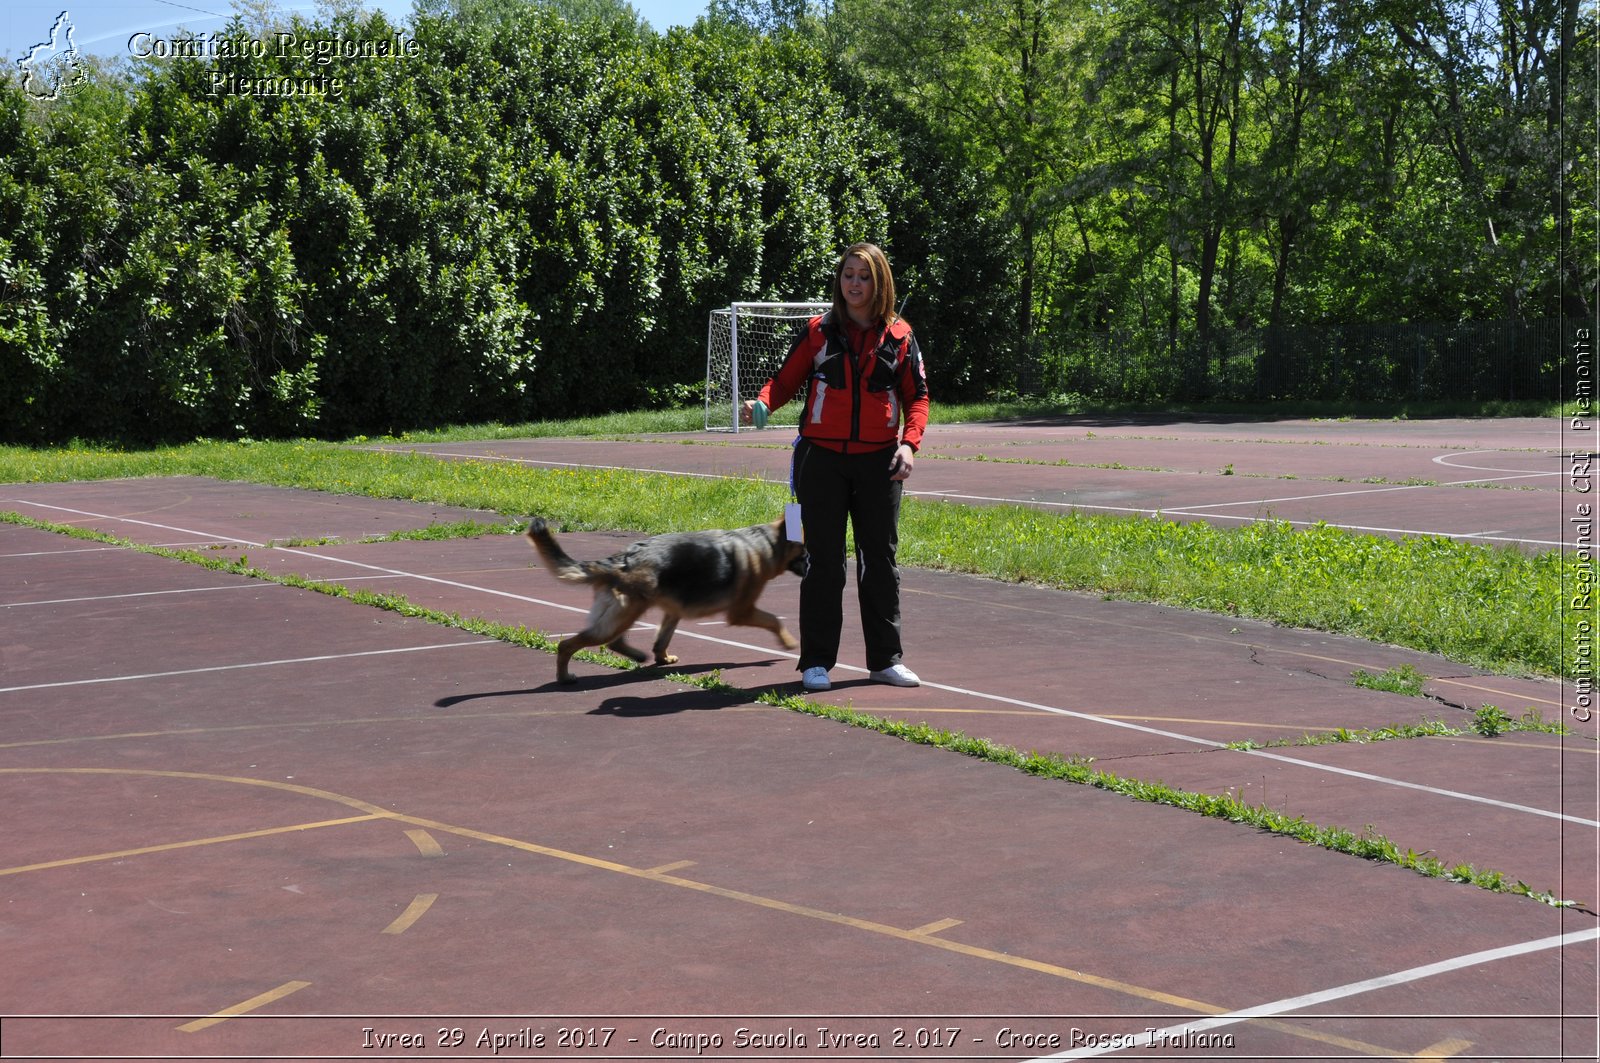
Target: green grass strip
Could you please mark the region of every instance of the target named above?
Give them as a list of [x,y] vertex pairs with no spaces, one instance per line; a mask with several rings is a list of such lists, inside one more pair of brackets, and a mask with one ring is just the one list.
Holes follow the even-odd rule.
[[1324,827],[1263,805],[1250,805],[1229,794],[1207,794],[1179,789],[1094,768],[1088,758],[1031,752],[923,724],[914,724],[873,716],[848,708],[812,703],[803,697],[770,690],[756,697],[759,702],[829,719],[915,743],[960,753],[1043,778],[1061,780],[1105,790],[1141,801],[1180,808],[1204,816],[1238,823],[1314,846],[1395,865],[1428,877],[1469,884],[1491,891],[1527,897],[1555,907],[1575,907],[1577,902],[1558,899],[1552,891],[1535,891],[1520,880],[1509,882],[1503,873],[1462,864],[1449,865],[1425,853],[1401,849],[1389,839],[1368,829],[1359,834],[1340,827]]
[[1464,732],[1437,720],[1425,720],[1417,724],[1405,724],[1373,729],[1359,728],[1339,728],[1328,732],[1308,733],[1296,739],[1281,739],[1264,742],[1245,740],[1226,743],[1226,748],[1243,751],[1257,749],[1317,746],[1327,744],[1351,743],[1360,744],[1424,737],[1444,737],[1461,736]]
[[[966,506],[908,498],[902,510],[900,558],[904,564],[1239,616],[1401,645],[1502,674],[1575,675],[1581,642],[1562,636],[1580,617],[1563,607],[1562,582],[1580,586],[1582,559],[1426,537],[1399,540],[1347,532],[1323,525],[1299,529],[1285,522],[1261,522],[1229,529],[1149,518],[1047,512],[1019,505]],[[661,475],[619,470],[538,469],[502,462],[458,460],[314,442],[204,443],[134,452],[86,448],[37,450],[0,446],[0,482],[70,481],[118,477],[195,476],[478,509],[516,518],[535,513],[570,529],[627,529],[647,534],[713,527],[736,527],[775,519],[789,495],[785,483]]]
[[908,564],[1254,618],[1297,627],[1338,632],[1436,654],[1502,673],[1570,674],[1577,664],[1575,648],[1563,655],[1560,592],[1564,565],[1570,585],[1578,585],[1580,559],[1549,552],[1536,555],[1433,537],[1394,539],[1351,533],[1322,524],[1300,529],[1285,522],[1262,521],[1234,529],[1148,518],[1049,513],[1018,506],[957,507],[946,504],[908,502],[901,515],[901,558]]
[[1361,744],[1384,741],[1431,737],[1456,737],[1471,733],[1486,737],[1515,732],[1548,733],[1593,742],[1592,737],[1573,734],[1563,723],[1545,721],[1538,708],[1530,706],[1520,717],[1514,717],[1492,705],[1485,705],[1474,713],[1469,730],[1453,727],[1439,720],[1424,720],[1417,724],[1405,724],[1373,729],[1357,728],[1351,729],[1339,728],[1328,732],[1308,733],[1296,739],[1283,739],[1261,742],[1247,740],[1225,743],[1226,748],[1244,751],[1255,749],[1316,746],[1325,744],[1352,743]]
[[406,541],[441,541],[501,534],[515,534],[523,529],[521,522],[490,524],[472,520],[449,522],[436,522],[420,528],[402,530],[353,540],[335,536],[312,538],[293,538],[282,540],[270,540],[263,545],[267,548],[306,548],[354,543],[367,544]]
[[[754,692],[727,684],[719,669],[706,677],[667,672],[663,677],[741,702],[754,702],[827,719],[910,742],[958,753],[1035,776],[1090,786],[1149,803],[1163,804],[1288,837],[1309,845],[1396,865],[1428,877],[1470,884],[1490,891],[1527,897],[1555,907],[1574,907],[1577,902],[1558,899],[1552,891],[1535,891],[1520,880],[1509,882],[1501,872],[1476,868],[1467,864],[1448,865],[1426,854],[1398,848],[1391,840],[1368,829],[1359,834],[1337,827],[1323,827],[1262,805],[1249,805],[1228,794],[1216,795],[1182,790],[1093,768],[1091,758],[1030,752],[950,730],[892,720],[774,690]],[[554,653],[558,642],[539,631],[417,606],[401,595],[361,590],[291,574],[273,574],[249,565],[247,561],[205,555],[196,551],[146,545],[91,530],[39,521],[13,512],[0,512],[0,522],[57,533],[290,587],[304,589],[528,648]],[[617,654],[582,651],[576,656],[608,667],[631,670],[639,666]]]

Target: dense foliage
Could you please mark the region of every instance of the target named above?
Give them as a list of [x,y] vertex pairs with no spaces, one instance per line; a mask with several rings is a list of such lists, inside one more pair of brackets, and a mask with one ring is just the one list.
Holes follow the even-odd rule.
[[[1448,395],[1454,364],[1425,367],[1414,336],[1386,339],[1375,370],[1348,337],[1284,340],[1286,328],[1378,322],[1542,321],[1592,313],[1593,168],[1570,165],[1574,144],[1594,143],[1594,17],[1570,0],[1494,4],[1165,0],[984,2],[841,0],[823,16],[799,0],[718,0],[694,29],[657,34],[617,0],[427,0],[404,30],[360,12],[282,26],[304,39],[416,42],[400,56],[322,61],[293,52],[154,59],[104,66],[56,101],[33,100],[15,75],[0,82],[0,440],[369,433],[467,420],[552,418],[680,400],[702,379],[707,312],[736,299],[819,297],[839,247],[861,237],[884,243],[914,296],[907,312],[924,340],[935,396],[970,397],[1008,388],[1046,366],[1046,387],[1143,400],[1207,393],[1228,378],[1265,397],[1390,378]],[[252,85],[333,78],[337,95],[268,95]]]
[[[1382,322],[1547,321],[1562,317],[1593,322],[1596,289],[1594,169],[1579,163],[1596,142],[1596,10],[1575,0],[964,0],[838,0],[832,24],[864,71],[924,111],[991,178],[1018,236],[1019,331],[1037,341],[1045,361],[1074,367],[1121,346],[1126,372],[1155,379],[1121,381],[1130,397],[1196,396],[1228,385],[1229,347],[1251,347],[1242,364],[1257,395],[1286,394],[1294,358],[1324,339],[1302,326]],[[1344,376],[1325,369],[1311,384],[1337,397],[1376,375],[1413,369],[1398,355]],[[1425,335],[1408,334],[1397,345],[1445,350]],[[1415,396],[1428,389],[1426,365],[1405,380]],[[1535,364],[1527,376],[1548,386],[1557,366]],[[1538,356],[1548,363],[1560,356],[1553,338]],[[1456,376],[1448,357],[1431,371]]]
[[[418,17],[414,55],[313,66],[278,54],[167,59],[121,76],[102,75],[54,105],[32,106],[15,84],[0,90],[0,435],[15,440],[364,433],[464,420],[549,418],[665,402],[703,378],[707,312],[732,300],[821,297],[840,247],[863,237],[887,244],[932,286],[958,261],[1000,284],[1007,255],[975,178],[921,145],[914,118],[885,103],[878,118],[829,66],[819,44],[794,33],[767,38],[724,23],[658,37],[620,19],[565,20],[545,10],[513,5],[493,20]],[[939,353],[965,348],[979,359],[996,331],[985,290],[917,303],[917,324],[929,334],[934,388],[950,393],[972,375]],[[242,83],[326,75],[340,78],[338,97],[244,94]],[[397,30],[374,15],[321,28],[293,23],[301,36],[383,41]]]

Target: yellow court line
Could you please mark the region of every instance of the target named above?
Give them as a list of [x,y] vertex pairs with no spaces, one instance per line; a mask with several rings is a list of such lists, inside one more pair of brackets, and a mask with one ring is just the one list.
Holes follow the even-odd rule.
[[[217,734],[322,726],[388,725],[446,720],[453,722],[482,719],[515,719],[572,715],[571,710],[520,710],[514,711],[468,714],[447,713],[391,717],[354,718],[338,720],[301,720],[272,723],[90,735],[0,743],[0,750],[65,745],[78,743]],[[1319,725],[1256,723],[1245,721],[1101,713],[1087,713],[1101,719],[1156,723],[1179,723],[1290,731],[1317,730]],[[1042,716],[1038,710],[980,708],[932,707],[920,706],[875,706],[875,712],[987,715]],[[1569,746],[1520,742],[1519,748],[1538,748],[1600,755],[1600,746]],[[768,711],[769,705],[737,705],[722,711]],[[1459,736],[1460,740],[1490,741]],[[1333,730],[1328,725],[1320,725],[1321,730]]]
[[[171,737],[317,726],[389,725],[447,719],[453,721],[571,715],[569,711],[528,710],[513,712],[458,715],[454,714],[337,720],[291,721],[282,723],[77,736],[69,738],[33,740],[0,744],[0,750],[146,738]],[[1180,723],[1288,731],[1333,730],[1326,725],[1276,724],[1194,718],[1094,713],[1097,718],[1152,723]],[[1035,709],[943,708],[920,706],[874,706],[874,712],[983,715],[1046,716]],[[1557,744],[1526,742],[1506,743],[1498,739],[1482,739],[1462,735],[1453,737],[1458,741],[1495,743],[1530,749],[1541,749],[1600,756],[1600,744]],[[764,705],[733,706],[720,711],[761,711],[770,708]]]
[[[1505,748],[1549,750],[1571,754],[1580,754],[1600,756],[1600,745],[1596,745],[1592,740],[1585,740],[1582,745],[1577,742],[1569,744],[1553,744],[1545,742],[1525,741],[1507,741],[1512,735],[1506,734],[1496,738],[1476,737],[1465,734],[1452,736],[1447,735],[1425,736],[1434,739],[1446,739],[1452,741],[1473,744],[1499,745]],[[1524,736],[1528,732],[1518,732]]]
[[312,787],[281,781],[207,773],[149,769],[105,768],[0,768],[0,775],[48,774],[133,776],[216,782],[273,789],[321,799],[345,805],[376,817],[389,817],[395,815],[391,811],[363,800]]
[[418,894],[405,911],[383,930],[383,934],[395,935],[402,933],[417,921],[432,905],[438,898],[438,894]]
[[395,819],[435,830],[655,882],[671,885],[771,910],[784,912],[893,938],[937,947],[977,958],[1044,973],[1179,1008],[1209,1014],[1221,1014],[1231,1009],[1040,961],[924,935],[890,925],[662,873],[654,872],[602,859],[477,830],[396,813]]
[[[312,727],[409,724],[442,721],[456,722],[472,720],[513,719],[579,715],[576,709],[554,710],[516,710],[482,713],[443,712],[434,714],[338,719],[290,720],[281,722],[90,735],[0,743],[0,750],[65,745],[83,742],[114,741],[147,738],[176,737]],[[730,706],[720,712],[741,712],[770,711],[769,705],[753,704]]]
[[[1210,1015],[1224,1014],[1233,1009],[991,949],[954,942],[917,930],[908,930],[839,913],[829,912],[758,895],[630,866],[476,830],[397,814],[396,819],[481,841],[708,894],[719,897],[962,954],[969,957],[1032,971],[1160,1004]],[[1265,1019],[1260,1024],[1304,1039],[1337,1045],[1379,1057],[1396,1058],[1401,1054],[1389,1048],[1297,1027],[1281,1020]]]
[[0,868],[0,877],[22,873],[124,858],[159,852],[217,844],[355,823],[373,821],[384,817],[377,815],[364,815],[355,817],[298,824],[213,837],[168,843],[132,849],[67,858],[8,868]]
[[[1156,716],[1145,714],[1130,715],[1126,714],[1087,713],[1099,719],[1122,720],[1138,722],[1203,724],[1230,727],[1305,731],[1317,729],[1317,725],[1301,724],[1273,724],[1244,721]],[[1022,709],[1008,710],[1002,709],[950,707],[938,708],[919,706],[874,706],[872,711],[877,713],[892,712],[942,714],[1012,715],[1047,719],[1047,715],[1035,710]],[[1330,726],[1321,729],[1332,730]]]
[[[1254,729],[1267,729],[1293,731],[1305,733],[1330,732],[1336,729],[1328,725],[1278,724],[1210,719],[1099,713],[1092,713],[1095,718],[1150,723],[1183,723]],[[1462,734],[1458,735],[1425,735],[1418,738],[1448,739],[1461,742],[1489,744],[1519,749],[1539,749],[1600,756],[1600,745],[1591,740],[1567,745],[1525,741],[1508,742],[1498,738],[1484,738]],[[978,708],[943,708],[916,706],[874,706],[873,711],[879,713],[899,713],[1007,715],[1043,717],[1037,710],[1013,710]]]
[[1467,682],[1463,679],[1428,677],[1428,682],[1457,686],[1499,696],[1511,700],[1540,702],[1544,705],[1562,707],[1562,703],[1557,700],[1506,691]]
[[227,1020],[260,1008],[290,995],[312,984],[307,981],[290,981],[273,989],[209,1016],[177,1027],[179,1031],[190,1033],[199,1031]]
[[1427,1047],[1415,1054],[1412,1058],[1430,1063],[1435,1063],[1452,1058],[1472,1047],[1474,1042],[1461,1039],[1445,1039]]
[[911,930],[910,933],[918,935],[933,935],[962,924],[963,920],[948,918],[926,924]]
[[[384,818],[430,831],[452,834],[585,866],[684,889],[963,955],[975,959],[1026,970],[1205,1015],[1221,1015],[1233,1009],[1041,961],[957,942],[869,920],[818,909],[516,839],[387,810],[360,799],[290,783],[201,773],[140,769],[84,768],[0,768],[0,774],[98,774],[230,782],[319,797],[366,811],[368,815],[308,826],[330,825]],[[304,987],[310,983],[294,982],[179,1029],[199,1029],[250,1010]],[[1355,1047],[1370,1054],[1394,1058],[1403,1055],[1395,1051],[1282,1024],[1284,1031],[1306,1039]],[[150,851],[252,836],[246,834],[136,851]],[[254,833],[281,833],[301,828],[290,827]],[[1277,1029],[1278,1020],[1266,1020]]]
[[422,855],[428,857],[441,857],[445,855],[443,849],[433,837],[424,830],[415,829],[405,831],[406,836],[410,839]]
[[689,860],[680,860],[649,869],[648,872],[652,874],[663,874],[669,872],[686,868],[694,865],[697,861]]

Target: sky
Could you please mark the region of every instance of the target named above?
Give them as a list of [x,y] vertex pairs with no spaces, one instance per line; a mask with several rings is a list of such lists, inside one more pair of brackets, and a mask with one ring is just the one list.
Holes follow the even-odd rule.
[[[232,12],[231,0],[7,0],[0,4],[0,55],[10,64],[27,55],[32,46],[48,40],[59,15],[65,10],[73,30],[73,42],[81,53],[110,57],[128,54],[130,38],[141,32],[168,39],[180,25],[197,33],[220,30]],[[690,25],[705,10],[706,0],[631,0],[633,7],[659,32],[677,25]],[[412,9],[411,0],[365,0],[364,7],[380,9],[396,21],[404,21]],[[279,0],[279,9],[314,15],[316,3]]]

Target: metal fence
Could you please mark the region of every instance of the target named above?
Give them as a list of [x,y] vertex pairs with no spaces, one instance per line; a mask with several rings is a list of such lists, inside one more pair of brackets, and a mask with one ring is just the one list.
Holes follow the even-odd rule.
[[1164,331],[1133,329],[1100,334],[1079,333],[1044,342],[1035,357],[1023,361],[1016,390],[1025,396],[1077,395],[1094,400],[1138,403],[1193,399],[1256,401],[1279,399],[1376,402],[1428,400],[1559,400],[1561,396],[1562,323],[1553,318],[1531,321],[1297,326],[1254,330],[1216,329],[1203,349],[1191,333],[1170,337]]

